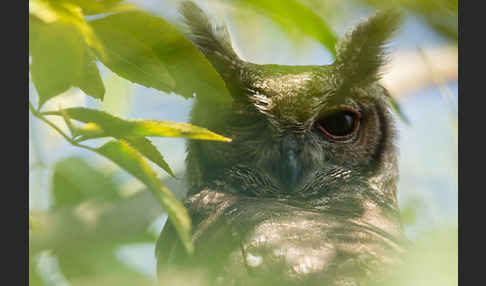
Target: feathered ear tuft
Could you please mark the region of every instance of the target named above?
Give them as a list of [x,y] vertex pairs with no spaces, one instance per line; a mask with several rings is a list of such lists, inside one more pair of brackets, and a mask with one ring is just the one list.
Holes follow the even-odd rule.
[[223,79],[231,93],[236,84],[234,81],[238,78],[235,73],[241,69],[242,60],[240,59],[232,48],[230,36],[225,25],[214,25],[201,8],[191,1],[185,1],[180,4],[178,11],[182,14],[189,29],[188,37],[198,48],[210,62]]
[[402,20],[402,14],[396,10],[387,10],[378,12],[359,24],[351,31],[339,42],[336,48],[337,52],[336,60],[334,64],[337,68],[343,79],[343,85],[365,85],[378,80],[381,76],[379,71],[386,61],[386,55],[384,46],[389,38],[390,38],[400,25]]

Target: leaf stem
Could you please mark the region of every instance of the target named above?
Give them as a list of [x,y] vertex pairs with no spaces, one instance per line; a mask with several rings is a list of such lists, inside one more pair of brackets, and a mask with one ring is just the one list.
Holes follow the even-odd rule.
[[29,109],[33,115],[41,120],[55,130],[71,144],[71,145],[89,150],[96,152],[97,150],[94,148],[84,145],[80,144],[76,141],[74,140],[64,132],[57,126],[42,115],[40,111],[36,110],[32,104],[29,99]]

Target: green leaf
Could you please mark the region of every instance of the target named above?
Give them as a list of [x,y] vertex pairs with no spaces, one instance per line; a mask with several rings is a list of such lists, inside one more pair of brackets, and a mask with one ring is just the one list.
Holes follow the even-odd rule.
[[[128,32],[130,23],[119,24],[108,21],[114,16],[108,16],[108,17],[90,22],[92,26],[106,48],[107,52],[105,57],[99,57],[102,62],[115,73],[131,81],[148,87],[152,87],[162,91],[170,92],[175,87],[175,83],[165,66],[165,63],[161,61],[154,52],[153,48]],[[144,27],[146,29],[151,27]]]
[[[105,65],[121,76],[143,85],[165,91],[172,91],[186,98],[190,98],[196,93],[198,98],[223,103],[230,103],[231,99],[222,79],[207,60],[188,39],[173,26],[162,19],[139,11],[134,11],[114,14],[104,18],[95,20],[90,23],[107,48],[115,54],[109,54],[109,58],[104,61]],[[170,75],[172,82],[164,84],[160,83],[163,79],[163,75],[158,75],[148,69],[151,68],[150,63],[157,63],[157,66],[164,66]],[[147,68],[142,63],[147,63]]]
[[92,55],[90,50],[86,49],[85,52],[80,74],[74,83],[74,85],[78,87],[85,93],[93,98],[97,98],[103,100],[105,93],[105,87],[101,78],[100,73],[96,64],[96,58]]
[[150,190],[156,199],[159,201],[166,211],[172,223],[176,229],[189,254],[193,252],[193,246],[191,240],[191,221],[186,209],[180,201],[165,187],[161,185],[155,174],[148,164],[139,153],[124,140],[120,140],[109,142],[97,149],[96,152],[106,157],[115,163],[145,184]]
[[82,12],[82,10],[79,6],[74,4],[69,1],[57,0],[59,1],[35,0],[29,0],[29,14],[34,16],[48,24],[60,23],[71,27],[77,30],[77,31],[82,37],[86,44],[97,51],[100,55],[104,55],[104,49],[90,25],[86,21]]
[[33,15],[43,21],[47,23],[50,23],[58,20],[59,19],[58,12],[50,5],[49,1],[43,0],[29,0],[29,14]]
[[83,201],[94,197],[111,200],[119,197],[118,188],[110,178],[96,169],[92,167],[83,159],[76,157],[69,157],[56,163],[53,174],[52,185],[52,191],[54,203],[54,208],[77,205]]
[[62,24],[49,24],[30,22],[31,27],[40,35],[32,41],[30,48],[32,59],[30,67],[33,82],[37,90],[39,97],[39,108],[49,99],[60,94],[74,85],[80,75],[83,66],[84,52],[84,45],[83,40],[73,27]]
[[170,167],[164,159],[163,157],[150,140],[144,137],[137,137],[131,136],[129,137],[124,137],[125,141],[138,151],[147,158],[156,164],[168,173],[173,177],[176,177]]
[[82,91],[88,95],[92,96],[93,98],[104,99],[105,89],[103,82],[99,73],[99,70],[96,64],[96,58],[92,55],[90,50],[85,50],[84,60],[83,60],[80,74],[76,80],[74,85],[79,87]]
[[337,42],[337,38],[334,32],[324,20],[308,7],[300,1],[296,0],[276,1],[270,0],[239,0],[238,3],[244,3],[265,14],[287,31],[294,29],[298,29],[303,34],[314,38],[326,47],[332,54],[334,56],[336,55],[335,46]]
[[56,96],[74,86],[78,86],[87,94],[95,98],[103,99],[104,89],[95,60],[88,46],[94,49],[103,56],[104,50],[91,28],[84,19],[79,7],[67,3],[38,0],[30,0],[29,5],[29,51],[32,58],[32,63],[30,67],[33,82],[39,94],[39,108],[49,99]]
[[180,137],[190,139],[209,140],[231,142],[230,138],[223,137],[204,128],[185,123],[176,123],[167,121],[145,120],[125,120],[101,111],[87,108],[68,108],[60,111],[43,112],[42,115],[56,115],[61,116],[65,113],[72,119],[87,123],[87,124],[77,130],[79,134],[84,136],[83,140],[94,138],[107,137],[123,138],[131,136],[139,136],[143,137],[147,136],[164,137]]
[[82,8],[83,13],[86,15],[93,15],[106,13],[113,12],[117,12],[129,10],[137,8],[132,4],[119,4],[124,0],[57,0],[60,1],[70,3],[78,6]]

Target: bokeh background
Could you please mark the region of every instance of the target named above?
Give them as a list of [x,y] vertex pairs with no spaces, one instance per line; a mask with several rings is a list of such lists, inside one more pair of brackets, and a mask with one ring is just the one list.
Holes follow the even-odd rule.
[[[303,0],[302,2],[325,20],[340,37],[361,19],[384,7],[398,6],[406,12],[404,24],[389,45],[390,57],[383,80],[401,106],[409,124],[397,117],[397,123],[400,170],[399,199],[408,238],[422,246],[416,268],[409,270],[415,285],[457,285],[457,218],[458,214],[457,115],[458,84],[457,79],[457,1],[427,1],[399,0],[395,1],[363,0]],[[98,154],[72,146],[53,130],[29,114],[29,212],[34,219],[34,227],[30,232],[30,259],[29,276],[31,285],[152,285],[156,282],[154,249],[156,240],[167,218],[163,210],[141,183]],[[334,60],[328,50],[316,40],[305,36],[290,25],[282,25],[246,1],[195,1],[217,19],[224,20],[228,24],[235,48],[243,59],[256,63],[293,65],[330,64]],[[85,95],[75,87],[46,103],[44,110],[80,106],[100,109],[124,118],[137,118],[188,122],[193,100],[134,84],[118,76],[98,62],[106,89],[105,100],[101,102]],[[183,139],[165,138],[152,139],[176,175],[175,179],[160,171],[161,181],[181,198],[185,195],[184,176],[185,143]],[[142,10],[175,23],[181,20],[176,8],[179,1],[163,0],[123,1],[135,4]],[[37,99],[36,89],[30,80],[29,85],[29,96],[32,101]],[[65,129],[64,121],[53,118],[53,122]],[[78,189],[80,185],[88,187],[89,191]]]

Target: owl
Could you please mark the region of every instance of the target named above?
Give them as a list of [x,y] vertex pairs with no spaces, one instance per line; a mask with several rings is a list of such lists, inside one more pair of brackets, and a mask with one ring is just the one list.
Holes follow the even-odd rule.
[[191,115],[191,122],[233,139],[231,143],[193,140],[188,142],[186,159],[188,191],[185,203],[193,223],[192,239],[196,253],[188,255],[169,221],[157,241],[156,252],[159,274],[169,267],[204,269],[210,285],[359,285],[376,279],[401,262],[407,243],[400,220],[396,194],[396,183],[398,175],[394,125],[387,90],[378,83],[381,68],[386,61],[385,44],[400,24],[400,13],[391,10],[378,12],[356,26],[336,46],[336,60],[329,65],[292,66],[250,63],[241,59],[232,47],[229,33],[224,25],[215,25],[199,7],[191,2],[183,2],[179,9],[188,27],[188,36],[220,75],[232,97],[232,104],[222,105],[200,99],[195,102]]

